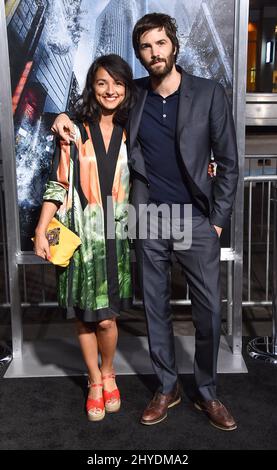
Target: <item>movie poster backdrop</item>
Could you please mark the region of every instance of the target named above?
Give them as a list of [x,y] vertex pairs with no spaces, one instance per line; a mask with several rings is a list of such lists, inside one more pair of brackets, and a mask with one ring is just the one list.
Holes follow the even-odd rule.
[[11,75],[12,96],[15,136],[18,202],[22,251],[31,251],[33,246],[31,241],[40,211],[45,184],[48,177],[52,157],[54,142],[50,127],[56,114],[66,110],[71,110],[83,87],[88,68],[95,57],[109,53],[118,53],[131,65],[136,79],[147,74],[135,56],[132,47],[131,35],[134,25],[139,18],[148,12],[164,12],[176,18],[178,26],[178,35],[180,43],[178,62],[188,72],[201,77],[212,78],[222,83],[232,98],[234,30],[235,9],[234,0],[171,0],[85,0],[19,0],[5,1]]

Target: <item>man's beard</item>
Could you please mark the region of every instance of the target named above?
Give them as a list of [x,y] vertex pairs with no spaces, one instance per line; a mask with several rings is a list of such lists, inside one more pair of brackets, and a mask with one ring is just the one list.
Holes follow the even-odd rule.
[[175,62],[175,57],[173,53],[165,60],[163,59],[159,61],[165,64],[163,68],[162,69],[158,68],[153,68],[151,64],[147,65],[143,63],[144,66],[147,70],[150,76],[161,79],[168,75],[172,70]]

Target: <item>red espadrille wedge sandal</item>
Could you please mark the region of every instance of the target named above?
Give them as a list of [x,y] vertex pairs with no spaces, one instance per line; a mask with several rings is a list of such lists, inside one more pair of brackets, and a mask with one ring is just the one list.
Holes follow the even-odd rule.
[[[111,391],[106,391],[108,390],[103,389],[103,396],[104,400],[105,410],[110,413],[119,411],[121,405],[120,394],[119,390],[116,385],[116,388]],[[115,379],[115,375],[116,374],[113,373],[102,376],[102,380],[103,382],[108,379]]]
[[[87,398],[86,407],[88,419],[91,421],[98,421],[102,420],[105,416],[105,406],[104,404],[103,393],[102,396],[97,399],[94,399],[90,397]],[[99,387],[103,388],[103,384],[101,383],[97,384],[93,383],[93,384],[88,383],[88,388],[93,387]]]

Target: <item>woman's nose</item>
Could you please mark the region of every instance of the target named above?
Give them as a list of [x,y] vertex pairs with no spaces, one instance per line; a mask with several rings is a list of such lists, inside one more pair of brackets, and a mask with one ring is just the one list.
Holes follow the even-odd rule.
[[107,85],[107,93],[111,95],[114,93],[115,89],[114,85],[110,83]]

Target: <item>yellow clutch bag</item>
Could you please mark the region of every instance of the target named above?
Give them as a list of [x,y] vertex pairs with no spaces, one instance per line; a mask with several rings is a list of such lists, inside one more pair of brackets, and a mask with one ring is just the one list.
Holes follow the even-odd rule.
[[70,260],[78,246],[81,244],[81,239],[73,232],[60,222],[54,217],[53,217],[48,226],[46,233],[46,237],[49,243],[51,258],[51,263],[58,265],[62,267],[68,267]]

